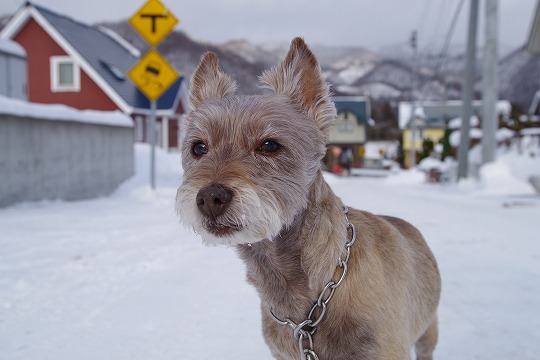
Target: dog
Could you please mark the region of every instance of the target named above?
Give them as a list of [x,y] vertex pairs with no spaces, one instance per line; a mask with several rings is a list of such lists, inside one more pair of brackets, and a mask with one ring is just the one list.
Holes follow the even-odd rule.
[[419,231],[407,222],[393,217],[373,215],[367,212],[345,207],[323,178],[322,165],[331,128],[336,118],[336,109],[330,98],[329,86],[324,79],[317,59],[301,38],[294,38],[284,61],[264,72],[259,79],[267,93],[259,95],[236,95],[236,82],[221,70],[217,56],[211,52],[204,54],[192,78],[189,99],[191,108],[184,122],[185,137],[182,148],[183,181],[177,192],[176,209],[182,222],[196,231],[207,245],[234,245],[246,265],[248,282],[255,286],[260,297],[264,338],[275,359],[352,359],[393,360],[410,359],[413,346],[418,360],[431,360],[438,337],[436,309],[440,298],[441,282],[436,260]]

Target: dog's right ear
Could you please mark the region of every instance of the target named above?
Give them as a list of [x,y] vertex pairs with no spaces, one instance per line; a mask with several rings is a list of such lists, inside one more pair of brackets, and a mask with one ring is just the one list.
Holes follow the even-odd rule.
[[202,56],[198,67],[192,77],[191,82],[191,87],[189,100],[192,109],[196,109],[205,101],[212,98],[220,98],[234,93],[237,87],[235,81],[233,80],[222,71],[219,65],[218,59],[216,54],[212,52],[207,52]]
[[305,43],[303,39],[298,37],[293,40],[288,53],[284,61],[277,66],[264,72],[260,77],[263,87],[268,88],[278,94],[287,96],[292,100],[305,112],[308,118],[313,119],[318,127],[328,139],[330,129],[334,122],[336,117],[336,109],[330,98],[329,86],[324,79],[320,66],[315,56]]

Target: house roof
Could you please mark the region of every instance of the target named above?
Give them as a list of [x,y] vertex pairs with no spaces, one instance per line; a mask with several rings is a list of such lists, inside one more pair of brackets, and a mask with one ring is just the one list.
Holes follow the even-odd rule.
[[21,58],[26,59],[26,52],[22,46],[21,46],[17,43],[8,39],[4,39],[0,38],[0,53],[1,53]]
[[[141,53],[110,30],[85,24],[32,3],[27,2],[6,26],[1,36],[13,38],[30,18],[34,18],[64,50],[69,55],[75,59],[84,70],[124,112],[128,113],[149,111],[150,102],[126,75],[138,61]],[[174,111],[176,108],[183,79],[181,76],[159,99],[157,103],[157,109]]]
[[370,116],[370,106],[368,98],[364,97],[345,96],[333,97],[332,100],[336,107],[337,114],[348,111],[356,115],[357,119],[359,125],[368,125]]
[[[459,100],[450,100],[448,101],[423,101],[415,106],[416,125],[425,128],[444,128],[448,120],[462,116],[463,101]],[[410,127],[411,118],[413,107],[412,102],[400,102],[398,106],[399,118],[399,125],[401,129]],[[505,100],[499,100],[496,104],[496,109],[497,113],[509,113],[511,109],[510,103]],[[480,100],[473,100],[472,105],[474,114],[482,115],[483,109],[483,102]]]

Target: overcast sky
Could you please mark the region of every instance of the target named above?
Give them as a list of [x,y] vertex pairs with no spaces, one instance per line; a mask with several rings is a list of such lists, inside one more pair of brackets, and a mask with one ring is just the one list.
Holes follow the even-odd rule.
[[[288,42],[295,36],[303,36],[308,43],[331,45],[351,45],[372,48],[389,45],[406,44],[412,30],[417,29],[420,49],[436,52],[440,50],[449,28],[453,15],[461,0],[245,0],[161,0],[180,20],[178,27],[194,39],[212,42],[222,42],[233,39],[247,39],[257,43],[266,42]],[[131,17],[146,0],[38,0],[37,4],[87,23],[125,19]],[[504,47],[516,48],[527,41],[537,0],[499,0],[499,30],[500,42]],[[465,1],[451,42],[464,44],[467,31],[467,21],[470,4],[469,0]],[[0,14],[11,14],[20,7],[24,0],[0,0]],[[478,31],[480,45],[483,40],[483,23],[481,19]],[[480,17],[484,15],[483,4],[485,0],[481,0]]]

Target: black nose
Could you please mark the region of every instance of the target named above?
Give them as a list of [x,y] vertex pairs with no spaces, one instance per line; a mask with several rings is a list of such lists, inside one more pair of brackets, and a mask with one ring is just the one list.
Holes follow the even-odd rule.
[[230,202],[232,198],[232,192],[224,187],[220,185],[211,185],[204,188],[199,191],[196,197],[196,202],[200,212],[209,217],[214,218],[224,213]]

